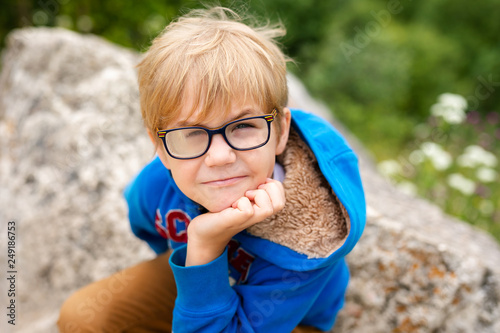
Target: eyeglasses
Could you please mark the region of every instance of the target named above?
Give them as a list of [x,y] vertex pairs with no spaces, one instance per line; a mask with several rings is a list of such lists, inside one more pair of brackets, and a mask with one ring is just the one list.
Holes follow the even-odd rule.
[[269,141],[270,135],[271,123],[275,118],[277,114],[277,109],[273,109],[271,114],[240,119],[225,124],[220,127],[213,129],[197,126],[177,128],[168,130],[158,130],[157,135],[161,139],[168,154],[172,157],[178,159],[193,159],[204,155],[210,147],[213,135],[217,134],[221,134],[228,145],[233,149],[240,151],[251,150],[264,146]]

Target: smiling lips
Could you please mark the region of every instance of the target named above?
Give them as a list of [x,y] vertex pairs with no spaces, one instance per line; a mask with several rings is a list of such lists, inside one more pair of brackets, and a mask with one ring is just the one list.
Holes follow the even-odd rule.
[[216,187],[220,187],[229,186],[234,184],[246,177],[243,176],[236,176],[238,177],[233,177],[221,179],[210,181],[202,182],[202,184]]

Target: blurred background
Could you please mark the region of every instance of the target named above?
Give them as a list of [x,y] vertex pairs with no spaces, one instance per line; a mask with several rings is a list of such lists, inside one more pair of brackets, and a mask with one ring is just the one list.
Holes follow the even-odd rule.
[[[355,1],[283,0],[255,0],[251,1],[219,1],[220,4],[257,17],[260,21],[283,22],[288,32],[282,42],[284,51],[296,61],[289,68],[307,87],[312,95],[327,104],[337,118],[357,136],[371,153],[381,173],[410,195],[418,195],[433,201],[450,214],[490,232],[500,242],[500,193],[498,159],[500,155],[500,3],[496,0],[467,1],[463,0],[359,0]],[[179,0],[105,0],[3,0],[0,15],[0,48],[5,48],[5,38],[11,29],[32,26],[58,26],[83,33],[100,35],[110,41],[141,52],[147,50],[151,40],[174,18],[192,8],[202,7],[199,1]]]

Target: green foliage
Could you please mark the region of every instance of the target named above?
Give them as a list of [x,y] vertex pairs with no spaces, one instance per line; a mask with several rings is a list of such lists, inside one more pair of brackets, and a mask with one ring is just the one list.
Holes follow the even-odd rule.
[[[287,28],[289,34],[282,40],[285,50],[297,63],[289,68],[301,78],[312,93],[330,106],[336,116],[361,139],[379,160],[395,159],[410,153],[408,146],[420,140],[413,129],[422,129],[428,121],[428,112],[436,97],[445,92],[459,94],[467,100],[469,114],[472,110],[485,119],[493,111],[498,111],[500,104],[500,14],[497,0],[484,0],[477,2],[462,0],[437,0],[427,1],[393,0],[320,1],[308,0],[232,0],[217,3],[273,21],[281,20]],[[13,28],[32,25],[61,26],[84,33],[94,33],[121,45],[143,51],[149,46],[151,40],[170,20],[189,9],[203,7],[199,1],[189,0],[100,1],[96,0],[19,0],[3,6],[0,15],[0,48],[4,45],[4,37]],[[455,208],[469,205],[477,211],[488,211],[479,195],[460,199],[446,184],[448,175],[433,169],[428,161],[417,165],[410,165],[418,176],[407,178],[419,186],[418,193],[439,202],[451,213],[483,225],[494,233],[499,227],[498,189],[488,188],[494,208],[493,215],[479,219],[471,215],[458,212]],[[464,126],[452,129],[459,135],[445,135],[451,142],[439,142],[454,158],[460,154],[454,147],[465,147],[477,141],[482,133],[465,131]],[[453,169],[455,173],[470,177],[466,170]],[[498,158],[500,151],[491,150]],[[498,129],[498,124],[494,124],[491,131]],[[499,138],[492,135],[497,145]]]

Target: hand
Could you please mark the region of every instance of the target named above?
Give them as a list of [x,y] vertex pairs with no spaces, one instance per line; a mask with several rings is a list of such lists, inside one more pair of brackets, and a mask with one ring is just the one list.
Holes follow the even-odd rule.
[[217,213],[207,213],[194,218],[190,223],[188,227],[188,242],[187,249],[186,266],[199,265],[205,264],[215,259],[223,253],[225,247],[232,237],[243,230],[253,225],[262,221],[283,209],[285,202],[285,194],[283,186],[280,182],[272,179],[267,179],[266,183],[259,185],[257,189],[247,191],[245,195],[232,204],[232,206]]

